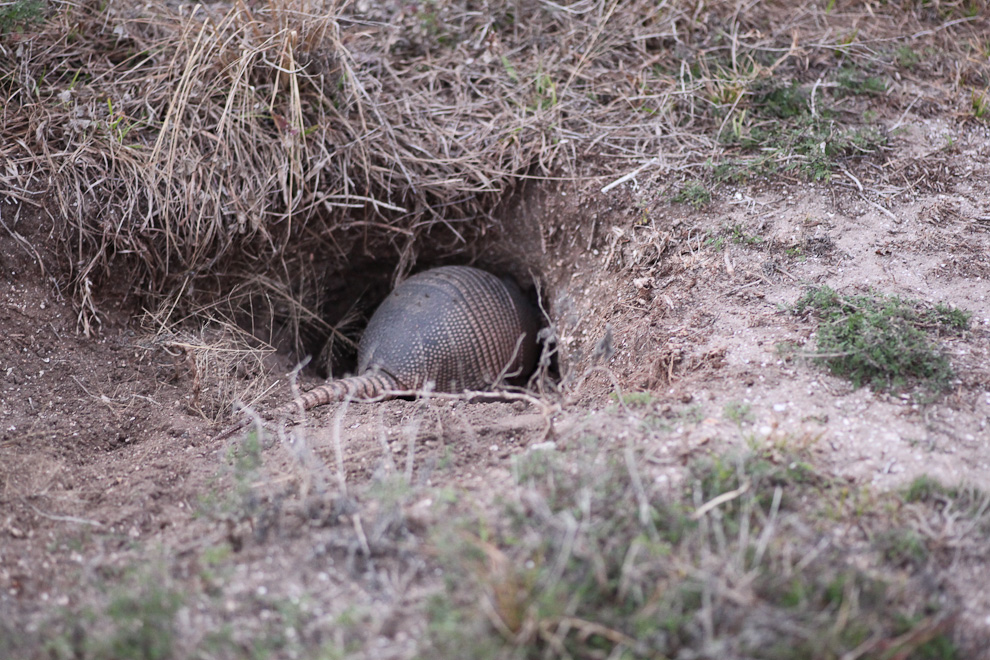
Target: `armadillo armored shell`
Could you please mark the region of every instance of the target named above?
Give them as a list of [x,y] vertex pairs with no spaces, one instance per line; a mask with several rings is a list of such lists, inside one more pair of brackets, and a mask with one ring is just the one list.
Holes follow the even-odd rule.
[[502,379],[510,382],[529,375],[535,365],[537,321],[536,310],[513,283],[476,268],[463,266],[444,266],[413,275],[395,288],[374,313],[359,345],[358,374],[385,372],[404,389],[422,389],[430,382],[437,391],[454,391],[486,389]]

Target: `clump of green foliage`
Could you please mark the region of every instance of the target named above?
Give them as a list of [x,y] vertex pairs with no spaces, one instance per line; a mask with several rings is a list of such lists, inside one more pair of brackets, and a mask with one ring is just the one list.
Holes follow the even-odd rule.
[[971,96],[972,115],[976,120],[985,121],[990,117],[990,101],[986,92],[979,92],[974,90]]
[[169,581],[156,570],[139,570],[124,576],[122,584],[113,587],[102,607],[90,606],[80,611],[64,613],[64,620],[52,622],[46,644],[47,654],[54,659],[80,659],[113,658],[119,660],[164,660],[175,657],[177,634],[175,618],[185,599],[181,592],[169,585]]
[[[887,90],[884,79],[867,76],[854,69],[842,69],[838,75],[834,85],[815,88],[793,82],[789,84],[761,81],[753,85],[748,103],[721,134],[720,139],[726,146],[739,148],[741,155],[728,158],[714,168],[714,179],[721,181],[738,181],[753,175],[769,175],[778,172],[797,172],[807,179],[827,181],[841,159],[868,155],[882,148],[887,142],[886,134],[875,127],[850,124],[839,117],[832,96],[853,95],[877,95]],[[835,86],[836,92],[826,91]]]
[[0,34],[5,34],[39,22],[43,20],[47,5],[44,0],[14,0],[10,2],[0,2]]
[[840,93],[847,95],[862,95],[873,96],[880,95],[886,92],[888,88],[888,82],[883,78],[869,75],[855,68],[848,67],[840,70],[837,79],[839,86]]
[[691,205],[697,209],[701,209],[709,204],[712,198],[710,191],[701,180],[693,180],[686,183],[672,198],[673,203],[686,203]]
[[901,390],[920,382],[933,391],[943,391],[955,375],[947,357],[930,335],[960,333],[968,328],[970,316],[968,312],[943,305],[928,308],[919,302],[876,293],[858,296],[842,295],[826,286],[808,291],[793,307],[794,314],[812,313],[819,318],[816,360],[826,364],[832,373],[849,379],[857,386],[868,385],[877,390]]
[[[223,581],[208,573],[215,571],[229,573],[236,561],[230,554],[230,546],[214,546],[203,551],[201,579],[208,584],[206,591],[173,578],[164,564],[134,566],[117,575],[103,577],[79,594],[85,597],[84,605],[65,608],[48,619],[39,645],[44,655],[17,655],[3,657],[45,658],[49,660],[170,660],[182,658],[316,658],[346,657],[327,639],[304,640],[312,646],[304,649],[299,631],[313,624],[313,617],[291,599],[257,594],[246,607],[264,610],[267,615],[255,624],[235,631],[228,624],[200,632],[205,633],[189,639],[181,613],[183,609],[196,609],[202,612],[216,612],[226,607]],[[0,651],[5,649],[1,638]]]

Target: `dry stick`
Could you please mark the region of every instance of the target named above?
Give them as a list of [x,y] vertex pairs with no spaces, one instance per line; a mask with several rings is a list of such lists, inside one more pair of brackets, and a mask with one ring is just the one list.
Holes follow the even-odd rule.
[[[746,556],[750,548],[750,526],[754,508],[757,498],[751,497],[743,500],[742,505],[743,510],[739,520],[740,528],[738,534],[738,551],[735,555],[735,560],[736,566],[740,573],[746,573]],[[742,472],[741,465],[738,472]]]
[[[610,628],[599,623],[589,621],[571,616],[566,616],[559,619],[559,623],[565,623],[572,627],[579,629],[587,636],[598,635],[607,639],[618,645],[623,645],[631,649],[637,649],[637,640],[626,635],[620,631]],[[662,660],[666,657],[661,655],[651,656]]]
[[347,495],[346,475],[341,438],[341,424],[351,400],[350,395],[343,400],[342,404],[334,416],[332,435],[334,445],[337,473],[338,486],[342,494]]
[[362,551],[367,558],[371,558],[371,550],[361,521],[361,517],[359,513],[355,513],[352,517],[353,525],[361,547]]
[[840,170],[851,180],[855,183],[858,189],[861,194],[864,192],[864,188],[862,184],[859,179],[852,174],[848,169],[843,166],[840,166]]
[[795,566],[794,569],[795,573],[803,573],[808,566],[820,555],[822,551],[826,549],[831,543],[829,536],[824,536]]
[[637,499],[640,524],[648,530],[652,541],[659,541],[659,535],[651,518],[649,500],[637,467],[631,444],[631,440],[626,442],[624,449],[624,457],[632,485]]
[[652,158],[639,167],[601,188],[600,192],[604,194],[607,193],[614,188],[628,181],[633,179],[644,170],[660,163],[660,158]]
[[887,216],[891,219],[896,223],[902,222],[890,211],[877,203],[870,200],[864,195],[860,193],[860,197],[868,204]]
[[782,496],[782,488],[777,486],[774,491],[774,495],[771,506],[770,514],[758,541],[756,550],[751,564],[757,571],[776,527],[777,517]]
[[29,502],[24,502],[39,515],[49,519],[61,522],[69,522],[88,525],[96,527],[103,527],[102,523],[92,520],[71,516],[66,516],[49,514],[42,511]]
[[695,510],[690,517],[693,520],[699,520],[709,512],[724,503],[737,498],[749,490],[751,484],[747,479],[739,488],[722,494],[710,500],[706,503]]

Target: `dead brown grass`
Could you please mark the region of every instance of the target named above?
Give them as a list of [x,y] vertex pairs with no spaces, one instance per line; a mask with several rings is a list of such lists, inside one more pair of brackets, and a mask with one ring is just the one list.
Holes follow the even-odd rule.
[[[89,332],[99,312],[92,293],[110,272],[127,274],[114,279],[155,298],[212,301],[250,274],[275,278],[304,301],[295,273],[318,264],[312,287],[357,254],[389,259],[405,272],[422,253],[450,257],[496,224],[489,212],[496,201],[522,179],[577,175],[574,163],[592,161],[604,184],[629,171],[643,178],[684,176],[727,154],[718,139],[747,107],[752,86],[781,75],[809,77],[852,54],[879,62],[895,36],[915,29],[915,40],[969,39],[978,54],[986,2],[907,3],[900,9],[879,2],[745,12],[729,3],[588,0],[567,5],[543,1],[383,3],[274,0],[194,7],[163,2],[140,5],[52,3],[48,22],[11,37],[1,49],[0,182],[20,201],[50,200],[70,223],[64,231],[83,330]],[[974,56],[952,72],[955,87],[977,84],[982,65]]]

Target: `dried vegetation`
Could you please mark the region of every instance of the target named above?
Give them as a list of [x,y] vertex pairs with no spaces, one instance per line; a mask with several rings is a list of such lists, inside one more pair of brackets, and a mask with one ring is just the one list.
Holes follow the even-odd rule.
[[[6,9],[0,58],[2,185],[24,203],[53,202],[50,212],[71,221],[64,231],[76,297],[87,304],[110,272],[149,297],[181,300],[183,307],[217,303],[233,288],[260,275],[311,310],[321,284],[359,255],[384,257],[404,272],[422,254],[449,258],[496,224],[489,211],[522,179],[576,175],[575,163],[594,162],[597,177],[636,169],[644,176],[717,181],[795,169],[815,178],[827,178],[835,167],[881,150],[885,137],[841,102],[849,94],[883,94],[883,78],[897,67],[946,76],[953,57],[913,59],[896,50],[897,37],[915,31],[909,42],[935,51],[950,38],[968,44],[974,56],[961,58],[951,78],[974,89],[974,101],[988,83],[978,58],[984,2],[907,3],[902,9],[872,3],[751,11],[705,2],[504,2],[324,3],[303,1],[217,5],[50,3],[41,22],[39,4],[20,0]],[[91,328],[98,305],[85,304],[84,330]],[[243,298],[226,302],[237,311],[252,307]]]

